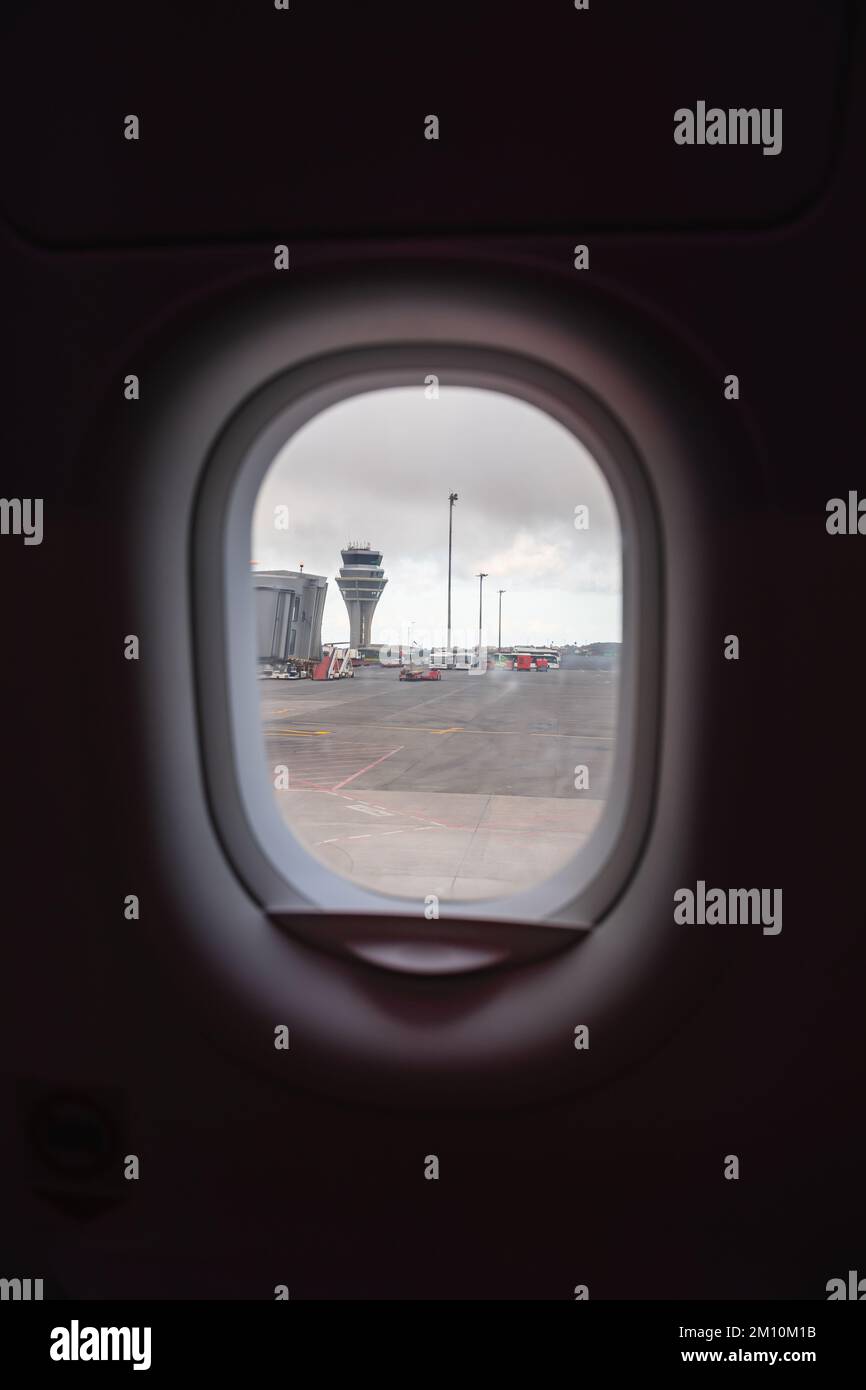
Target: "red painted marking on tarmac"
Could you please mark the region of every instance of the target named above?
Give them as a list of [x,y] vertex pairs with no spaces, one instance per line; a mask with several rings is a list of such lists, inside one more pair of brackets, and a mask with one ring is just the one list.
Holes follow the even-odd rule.
[[337,792],[342,788],[399,751],[402,751],[403,746],[391,750],[361,769],[357,772],[334,785],[330,790]]

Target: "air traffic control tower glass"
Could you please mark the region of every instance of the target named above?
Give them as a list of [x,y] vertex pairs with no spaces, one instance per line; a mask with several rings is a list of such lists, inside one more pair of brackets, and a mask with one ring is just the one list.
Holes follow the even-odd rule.
[[262,729],[261,777],[267,780],[288,833],[331,871],[386,896],[459,902],[502,899],[541,883],[582,852],[600,822],[609,788],[617,737],[622,626],[622,541],[614,498],[599,464],[572,432],[541,409],[501,390],[429,384],[366,391],[321,411],[287,441],[262,481],[253,516],[251,584],[255,591],[258,688]]

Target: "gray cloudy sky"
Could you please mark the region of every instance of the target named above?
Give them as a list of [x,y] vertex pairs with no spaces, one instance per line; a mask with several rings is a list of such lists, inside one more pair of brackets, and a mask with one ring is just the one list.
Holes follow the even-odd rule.
[[[336,583],[341,550],[349,540],[367,541],[382,552],[387,584],[373,619],[372,641],[394,643],[413,639],[424,646],[445,644],[447,569],[448,492],[456,491],[452,569],[452,641],[457,646],[477,642],[479,571],[484,570],[484,638],[491,646],[497,642],[498,589],[504,589],[502,644],[621,640],[621,564],[619,527],[611,493],[594,459],[569,431],[537,408],[503,393],[443,385],[438,399],[429,401],[421,387],[400,387],[357,395],[319,414],[287,442],[264,479],[254,514],[252,557],[261,569],[298,569],[327,576],[329,584],[322,635],[325,640],[348,640],[348,616]],[[589,507],[589,530],[574,529],[575,506]],[[275,507],[289,506],[289,530],[275,528]]]

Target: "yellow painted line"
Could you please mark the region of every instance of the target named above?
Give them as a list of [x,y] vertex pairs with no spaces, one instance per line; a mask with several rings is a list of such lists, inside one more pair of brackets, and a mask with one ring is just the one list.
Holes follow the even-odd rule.
[[359,725],[351,726],[357,729],[373,727],[377,728],[386,729],[408,730],[413,732],[417,732],[440,735],[461,731],[463,730],[458,726],[450,728],[430,728],[418,725],[408,726],[402,726],[389,723],[383,723],[379,724]]
[[[572,739],[594,739],[600,741],[614,742],[614,737],[589,732],[565,733],[545,731],[488,729],[468,728],[464,726],[454,726],[446,728],[428,728],[418,725],[404,726],[388,723],[362,724],[348,726],[357,731],[373,728],[389,730],[405,730],[418,733],[440,735],[451,734],[460,732],[471,735]],[[267,728],[263,731],[267,737],[315,737],[332,735],[334,731],[324,730],[280,729]]]
[[585,732],[573,734],[547,731],[474,729],[464,728],[459,730],[454,730],[470,734],[495,735],[517,737],[531,737],[574,739],[593,739],[604,741],[613,742],[615,737]]
[[614,742],[613,736],[608,736],[585,732],[572,734],[544,731],[489,729],[468,728],[464,726],[440,729],[430,729],[420,725],[408,726],[401,726],[385,723],[381,724],[358,725],[352,727],[359,728],[408,729],[414,732],[440,734],[448,734],[456,732],[481,735],[495,735],[515,737],[538,737],[572,739],[595,739]]
[[267,737],[283,736],[288,737],[312,737],[325,736],[329,735],[331,731],[323,730],[312,731],[308,730],[292,729],[270,729],[265,731]]

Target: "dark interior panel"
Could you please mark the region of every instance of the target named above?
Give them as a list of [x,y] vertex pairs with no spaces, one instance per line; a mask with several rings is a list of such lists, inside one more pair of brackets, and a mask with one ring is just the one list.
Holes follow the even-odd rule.
[[[152,242],[484,231],[750,227],[785,221],[815,200],[826,185],[846,112],[848,5],[737,0],[712,13],[687,0],[613,0],[579,13],[565,0],[530,7],[519,3],[437,6],[428,14],[415,6],[330,6],[295,2],[287,13],[260,5],[141,6],[131,18],[124,6],[26,6],[5,20],[2,110],[8,148],[2,209],[21,234],[46,245],[133,245]],[[674,111],[701,101],[720,108],[783,108],[782,150],[769,158],[758,148],[683,149],[673,143]],[[142,121],[139,142],[123,139],[123,119],[132,112]],[[424,119],[431,112],[441,120],[439,141],[424,139]]]
[[[0,285],[6,331],[2,494],[45,499],[45,544],[0,535],[4,835],[0,1112],[0,1276],[43,1274],[48,1298],[270,1300],[282,1281],[296,1300],[569,1300],[584,1281],[593,1300],[826,1300],[826,1281],[866,1266],[863,1208],[864,910],[863,885],[866,536],[827,534],[826,501],[864,487],[862,355],[866,226],[866,30],[858,7],[841,3],[605,3],[343,6],[293,0],[287,13],[260,5],[8,5],[2,19]],[[683,506],[663,542],[701,555],[700,625],[688,655],[694,698],[684,713],[701,746],[690,770],[699,811],[670,832],[671,883],[783,884],[786,920],[780,937],[699,934],[658,983],[681,1001],[662,1036],[645,1038],[631,1015],[621,1017],[634,1060],[579,1094],[476,1106],[369,1099],[357,1061],[328,1051],[321,1068],[350,1075],[352,1095],[275,1079],[244,1056],[214,973],[192,970],[184,932],[199,883],[176,805],[159,800],[139,673],[121,657],[123,635],[141,630],[141,546],[159,563],[161,540],[133,506],[143,484],[170,523],[171,495],[139,469],[144,431],[173,343],[257,296],[290,305],[356,275],[391,287],[412,272],[435,290],[457,269],[473,287],[490,276],[558,300],[574,314],[628,315],[681,356],[648,361],[706,436],[693,465],[720,501],[708,524]],[[784,109],[784,151],[675,146],[673,110],[700,101]],[[460,1016],[460,991],[443,1000],[426,980],[408,998],[395,988],[394,1015]],[[182,582],[142,634],[142,663],[152,660],[170,613],[191,608]],[[141,1154],[143,1180],[123,1181],[117,1155]],[[153,844],[175,837],[175,875],[166,876]],[[275,241],[292,244],[290,274],[273,271]],[[722,1180],[722,1157],[742,1155],[742,1181]],[[723,633],[741,636],[740,662],[721,659]],[[585,236],[592,268],[574,271],[571,248]],[[123,141],[123,116],[141,114],[142,140]],[[535,1063],[505,1037],[516,1078]],[[126,373],[141,374],[141,402],[121,398]],[[712,964],[713,988],[695,990],[697,959]],[[423,1180],[424,1155],[441,1156],[442,1181]],[[727,437],[703,392],[737,420]],[[425,114],[442,119],[439,143],[423,140]],[[725,374],[739,374],[740,400],[722,400]],[[141,895],[141,921],[123,920],[129,892]],[[664,738],[679,738],[670,703],[661,710]],[[662,630],[666,653],[683,634]]]

